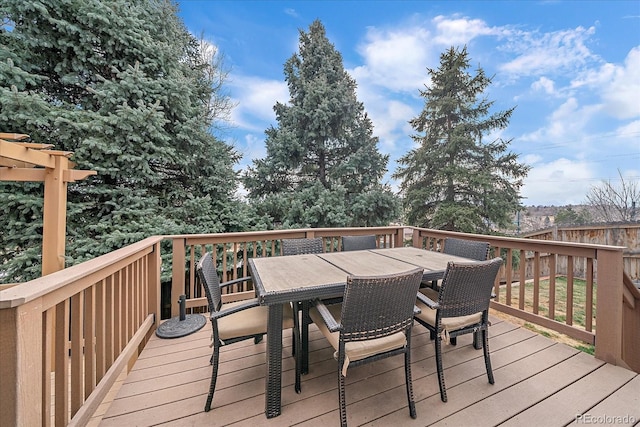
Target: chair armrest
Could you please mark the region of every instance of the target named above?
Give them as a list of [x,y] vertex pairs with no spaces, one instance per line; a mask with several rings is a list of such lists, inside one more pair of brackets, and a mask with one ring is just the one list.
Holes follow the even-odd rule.
[[337,322],[331,313],[323,302],[318,299],[312,301],[313,306],[314,305],[326,324],[330,332],[336,332],[342,330],[342,325]]
[[211,319],[217,319],[251,308],[260,306],[258,299],[254,298],[255,299],[247,300],[242,303],[226,309],[220,310],[222,311],[211,313]]
[[221,299],[223,304],[227,304],[233,302],[237,302],[245,300],[256,299],[256,294],[254,290],[249,291],[235,292],[229,293],[225,293],[221,294]]
[[423,303],[432,309],[436,309],[439,308],[439,303],[435,302],[422,293],[418,292],[417,294],[417,298]]
[[221,289],[235,284],[251,280],[251,277],[249,276],[241,278],[231,280],[226,282],[220,283],[220,287]]

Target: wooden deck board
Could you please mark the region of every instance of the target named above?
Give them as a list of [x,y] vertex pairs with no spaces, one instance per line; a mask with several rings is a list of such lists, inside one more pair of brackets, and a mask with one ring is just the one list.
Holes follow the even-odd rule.
[[[635,417],[636,423],[640,418],[640,376],[631,371],[605,364],[593,357],[497,318],[492,318],[493,324],[490,330],[490,348],[495,380],[495,385],[488,384],[482,352],[472,349],[470,335],[459,337],[457,346],[445,345],[443,357],[448,403],[440,402],[433,345],[426,330],[416,324],[412,340],[412,373],[418,420],[409,417],[404,386],[403,359],[396,357],[350,369],[347,376],[347,412],[349,425],[410,426],[443,425],[536,425],[543,419],[545,425],[565,425],[574,421],[577,414]],[[325,426],[338,424],[337,371],[332,349],[312,324],[310,332],[310,372],[303,377],[301,395],[294,392],[294,361],[291,355],[291,331],[284,331],[282,415],[268,420],[264,414],[265,343],[242,342],[222,348],[217,387],[211,412],[203,412],[210,379],[210,329],[208,325],[199,332],[179,339],[163,340],[153,337],[147,345],[102,419],[99,426],[227,426],[285,426],[290,425]]]
[[603,393],[610,394],[620,388],[620,384],[631,379],[635,374],[628,370],[610,365],[604,364],[584,377],[541,401],[527,410],[510,419],[504,426],[535,425],[539,420],[543,420],[551,413],[556,421],[567,424],[575,420],[576,413],[586,413],[598,403]]

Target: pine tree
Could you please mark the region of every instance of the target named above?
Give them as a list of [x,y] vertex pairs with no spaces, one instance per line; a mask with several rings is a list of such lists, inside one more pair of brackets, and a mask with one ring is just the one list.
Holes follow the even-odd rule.
[[466,47],[461,50],[452,47],[441,55],[438,70],[428,69],[432,84],[419,93],[425,100],[423,111],[409,123],[417,133],[410,137],[419,145],[400,159],[394,178],[402,180],[400,188],[404,198],[408,223],[413,225],[455,231],[486,233],[497,227],[505,227],[509,225],[514,212],[521,208],[519,192],[529,167],[518,163],[517,155],[507,151],[511,140],[496,139],[485,143],[484,137],[493,131],[506,128],[515,107],[505,111],[490,112],[494,102],[484,98],[483,93],[492,82],[480,67],[474,76],[468,72],[470,65]]
[[[214,136],[210,130],[219,118],[211,107],[211,98],[220,95],[212,90],[224,75],[219,63],[202,56],[199,41],[190,34],[176,15],[176,6],[169,1],[83,0],[31,1],[5,0],[1,9],[3,24],[0,34],[0,131],[30,134],[35,142],[54,144],[55,149],[72,151],[78,168],[97,171],[97,176],[69,185],[67,223],[67,265],[71,265],[126,245],[151,235],[236,230],[242,228],[243,217],[235,208],[236,175],[233,168],[239,157],[235,151]],[[0,255],[4,281],[22,281],[39,276],[42,217],[42,185],[29,183],[0,183],[0,226],[3,230]]]
[[373,136],[373,126],[362,105],[356,98],[356,83],[344,69],[341,55],[330,42],[320,21],[311,23],[308,34],[300,30],[299,52],[286,61],[284,71],[291,98],[287,104],[277,103],[274,108],[278,125],[266,130],[267,158],[255,160],[244,177],[244,184],[259,213],[286,227],[303,226],[311,227],[385,225],[397,215],[398,201],[388,187],[380,183],[386,171],[388,156],[382,155],[377,148],[378,138]]

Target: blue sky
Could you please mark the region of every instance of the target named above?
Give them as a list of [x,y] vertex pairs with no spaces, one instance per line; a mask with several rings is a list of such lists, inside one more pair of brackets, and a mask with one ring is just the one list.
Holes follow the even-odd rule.
[[438,68],[440,54],[451,46],[467,46],[473,69],[480,66],[494,81],[485,93],[499,111],[516,106],[508,128],[491,136],[513,140],[510,147],[531,169],[521,192],[524,205],[562,205],[583,203],[589,189],[605,180],[619,184],[618,169],[627,181],[640,181],[640,1],[355,1],[205,1],[183,0],[179,2],[179,14],[194,35],[203,37],[221,52],[229,72],[226,89],[236,106],[231,113],[231,126],[221,136],[243,155],[239,170],[251,164],[251,160],[266,156],[264,129],[277,124],[273,110],[276,101],[287,102],[289,95],[283,72],[283,63],[298,51],[299,30],[308,31],[309,25],[317,18],[324,24],[329,39],[342,55],[345,68],[358,84],[358,96],[374,125],[374,135],[380,138],[379,151],[391,156],[385,181],[397,190],[398,183],[389,178],[397,166],[396,160],[413,147],[408,121],[418,115],[424,105],[418,91],[429,84],[426,68]]

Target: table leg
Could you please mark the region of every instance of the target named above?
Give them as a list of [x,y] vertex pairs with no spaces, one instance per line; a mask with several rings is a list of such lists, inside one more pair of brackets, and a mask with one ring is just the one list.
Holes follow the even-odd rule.
[[265,414],[267,418],[272,418],[281,414],[281,387],[282,365],[282,326],[283,308],[282,304],[274,304],[269,306],[267,333],[267,348],[265,398]]
[[308,345],[309,329],[310,319],[308,313],[309,313],[310,303],[309,301],[301,301],[302,311],[301,336],[301,369],[301,374],[307,374],[309,370],[309,352]]

